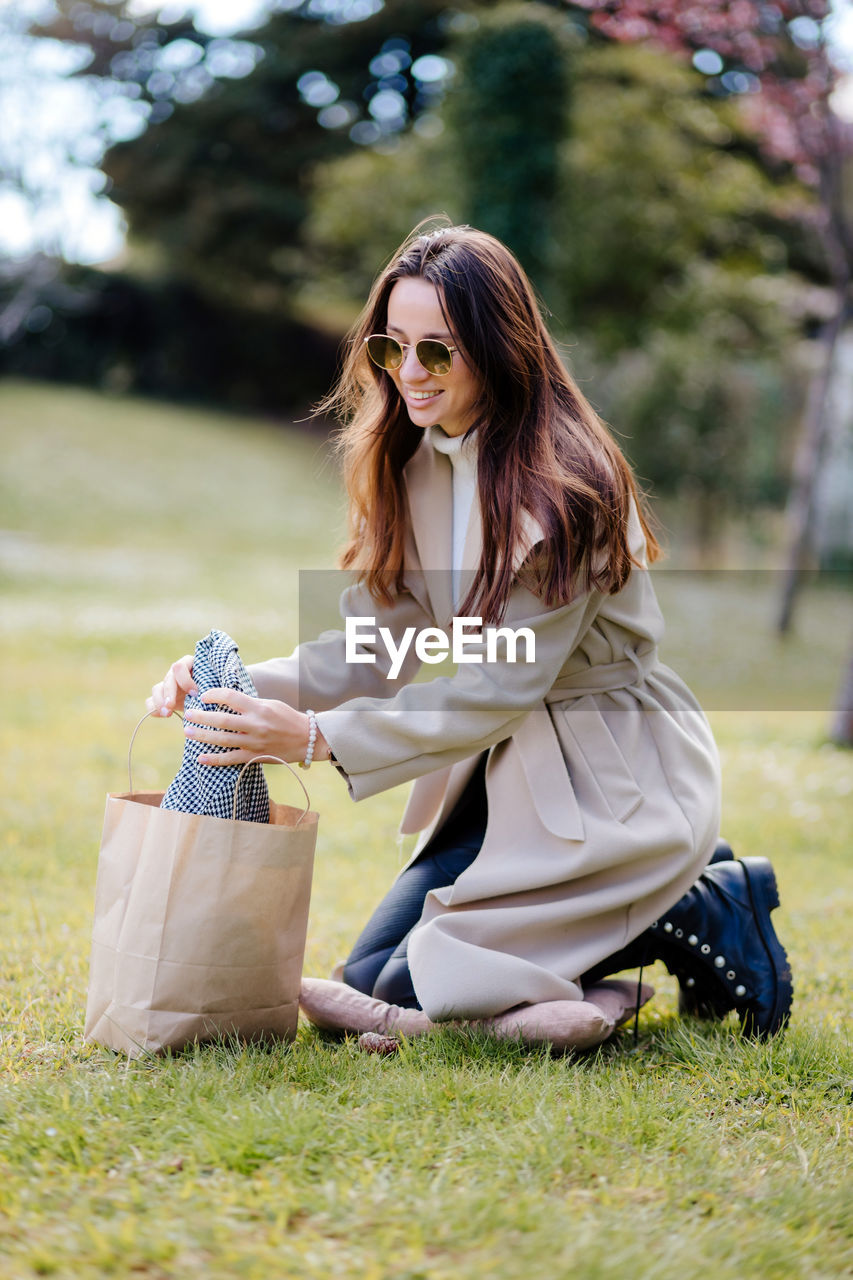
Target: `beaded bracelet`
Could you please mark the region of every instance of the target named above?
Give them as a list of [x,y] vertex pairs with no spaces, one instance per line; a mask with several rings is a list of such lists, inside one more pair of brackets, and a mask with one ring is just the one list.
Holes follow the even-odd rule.
[[317,721],[315,712],[310,709],[306,711],[309,721],[309,731],[308,742],[304,761],[300,762],[300,767],[306,769],[310,768],[313,758],[318,729]]

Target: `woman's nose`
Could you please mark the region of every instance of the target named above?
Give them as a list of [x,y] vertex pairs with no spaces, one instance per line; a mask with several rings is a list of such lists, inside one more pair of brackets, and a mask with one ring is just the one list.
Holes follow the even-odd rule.
[[402,363],[400,367],[400,373],[409,381],[422,378],[428,373],[420,363],[417,357],[414,345],[405,348]]

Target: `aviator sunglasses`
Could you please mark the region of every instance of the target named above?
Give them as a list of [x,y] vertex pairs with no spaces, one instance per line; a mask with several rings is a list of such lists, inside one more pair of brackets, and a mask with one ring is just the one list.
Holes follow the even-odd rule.
[[[451,372],[453,354],[458,348],[434,339],[424,339],[414,345],[417,360],[426,371],[435,376],[445,376]],[[404,358],[404,352],[414,344],[403,343],[388,335],[372,335],[364,339],[370,359],[380,368],[390,371],[399,370]]]

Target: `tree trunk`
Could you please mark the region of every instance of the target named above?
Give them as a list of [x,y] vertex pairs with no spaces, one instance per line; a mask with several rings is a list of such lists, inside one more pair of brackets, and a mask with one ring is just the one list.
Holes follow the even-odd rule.
[[26,321],[34,305],[39,301],[42,289],[54,279],[58,272],[58,263],[56,259],[41,255],[36,255],[25,268],[11,268],[0,274],[1,281],[4,273],[8,278],[14,271],[20,283],[18,287],[5,307],[0,308],[0,345],[10,345],[25,328]]
[[815,511],[815,495],[821,457],[829,428],[828,394],[838,340],[841,332],[846,310],[846,281],[844,289],[840,290],[836,312],[824,327],[821,337],[822,357],[819,367],[812,376],[794,463],[792,485],[787,514],[789,545],[777,626],[778,633],[784,635],[790,627],[800,576],[810,544]]
[[853,747],[853,648],[850,656],[837,698],[831,734],[832,740],[842,746]]

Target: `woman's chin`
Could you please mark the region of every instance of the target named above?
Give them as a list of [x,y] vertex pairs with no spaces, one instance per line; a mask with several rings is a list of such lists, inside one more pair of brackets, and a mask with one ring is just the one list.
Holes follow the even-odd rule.
[[416,427],[424,431],[434,426],[436,427],[440,426],[439,420],[434,417],[429,417],[421,413],[414,414],[409,413],[410,422]]

